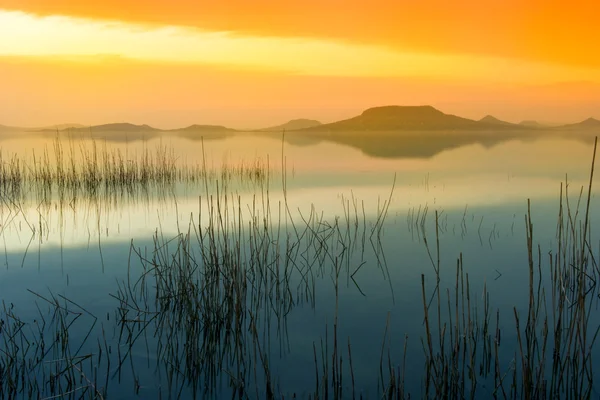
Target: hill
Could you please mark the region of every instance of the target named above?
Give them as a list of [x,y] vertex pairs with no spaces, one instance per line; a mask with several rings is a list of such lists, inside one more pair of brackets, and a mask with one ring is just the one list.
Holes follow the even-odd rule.
[[470,130],[492,130],[513,128],[514,125],[505,125],[494,123],[478,121],[443,113],[431,106],[384,106],[367,109],[359,116],[342,121],[326,124],[311,128],[304,129],[301,131],[393,131],[404,130],[409,131]]
[[13,127],[2,125],[0,125],[0,132],[12,132],[22,130],[22,128]]
[[151,133],[158,132],[161,130],[145,125],[136,125],[128,123],[111,123],[109,124],[91,126],[86,126],[75,124],[63,124],[61,129],[61,125],[57,125],[56,127],[39,129],[29,131],[36,132],[43,132],[45,133],[56,132],[57,129],[61,131],[66,131],[71,134],[84,134],[88,135],[91,133]]
[[74,129],[85,128],[85,125],[74,123],[68,123],[64,124],[59,124],[48,128],[55,128],[60,130],[69,129]]
[[[61,130],[70,136],[75,137],[93,137],[97,139],[102,138],[106,140],[117,141],[139,140],[148,139],[160,135],[163,131],[144,124],[145,125],[138,125],[127,123],[110,123],[108,124],[98,125],[80,128],[69,128]],[[51,131],[45,130],[37,132],[48,133]]]
[[34,129],[31,130],[42,131],[53,131],[53,132],[72,129],[82,129],[86,128],[86,126],[81,124],[70,123],[66,123],[64,124],[60,124]]
[[564,130],[589,130],[591,129],[600,130],[600,121],[596,119],[592,118],[587,119],[578,123],[564,125],[556,127],[555,129]]
[[171,130],[171,132],[191,133],[200,132],[198,133],[209,132],[235,132],[236,130],[223,126],[217,125],[199,125],[195,124],[185,128],[175,129]]
[[518,125],[526,127],[537,128],[547,128],[547,126],[543,124],[533,120],[523,120],[525,121],[521,121]]
[[490,115],[488,115],[479,120],[479,122],[483,123],[499,125],[506,126],[511,126],[516,127],[519,125],[504,121],[496,118]]
[[83,130],[95,132],[152,132],[159,131],[158,129],[151,127],[147,125],[136,125],[128,123],[112,123],[110,124],[106,124],[93,126],[89,128],[81,128],[75,130]]
[[272,132],[291,131],[298,130],[316,127],[323,124],[319,121],[308,119],[293,119],[284,124],[263,129],[258,130],[261,131]]

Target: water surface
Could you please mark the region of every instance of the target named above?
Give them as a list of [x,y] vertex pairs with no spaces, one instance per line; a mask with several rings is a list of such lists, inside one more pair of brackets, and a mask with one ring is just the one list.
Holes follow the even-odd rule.
[[[583,216],[593,150],[589,142],[565,138],[511,139],[490,145],[468,144],[444,149],[426,157],[376,157],[356,147],[321,141],[295,143],[288,137],[244,134],[220,139],[195,140],[173,137],[126,141],[61,139],[66,153],[79,161],[82,147],[116,151],[133,158],[158,147],[171,149],[179,164],[219,170],[259,160],[269,177],[257,183],[233,176],[225,183],[218,176],[141,191],[67,192],[38,193],[35,189],[25,190],[18,201],[4,202],[0,213],[4,267],[0,271],[0,291],[8,315],[18,316],[29,336],[43,314],[47,316],[45,334],[52,338],[51,317],[57,308],[65,314],[61,329],[69,331],[68,354],[89,357],[75,369],[88,394],[105,390],[109,398],[157,398],[164,396],[231,397],[233,388],[252,398],[264,397],[267,371],[276,394],[306,396],[314,393],[338,360],[344,397],[352,397],[351,373],[356,392],[375,399],[389,382],[389,365],[404,370],[406,390],[420,398],[425,366],[421,275],[424,279],[427,298],[434,293],[438,265],[445,318],[449,296],[453,306],[457,261],[462,256],[463,273],[469,277],[472,310],[483,313],[484,290],[488,291],[494,331],[496,310],[500,310],[499,328],[502,332],[501,366],[510,371],[517,343],[513,308],[526,316],[529,296],[529,274],[525,217],[530,199],[535,243],[546,269],[546,256],[557,252],[557,226],[561,191],[569,194],[569,207]],[[4,163],[16,155],[30,164],[46,153],[50,164],[55,163],[55,136],[7,138],[0,143]],[[186,271],[190,275],[164,278],[166,291],[177,289],[170,304],[155,296],[161,279],[151,277],[160,264],[163,271]],[[217,292],[197,297],[186,290],[186,280],[211,286],[209,269],[215,274]],[[592,188],[589,243],[598,243],[596,234],[598,197]],[[56,349],[44,355],[45,368],[51,368],[66,354]],[[489,397],[494,390],[493,381],[482,378],[476,394]],[[42,381],[50,379],[36,368],[32,374]],[[50,395],[51,387],[45,384],[41,392]],[[598,325],[597,312],[589,320]],[[241,296],[231,303],[231,292]]]

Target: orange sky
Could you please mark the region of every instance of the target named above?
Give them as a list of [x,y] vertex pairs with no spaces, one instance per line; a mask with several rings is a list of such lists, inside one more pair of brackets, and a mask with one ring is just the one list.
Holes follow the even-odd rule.
[[474,118],[490,113],[509,120],[529,119],[571,121],[600,115],[600,52],[595,51],[600,38],[595,19],[600,13],[600,3],[588,1],[455,1],[345,1],[337,0],[275,1],[269,0],[213,2],[170,0],[75,2],[68,0],[0,0],[0,125],[44,125],[65,122],[97,123],[119,121],[142,122],[167,127],[196,123],[221,123],[236,127],[259,127],[298,117],[317,118],[326,121],[351,115],[366,107],[384,104],[431,104],[447,111]]

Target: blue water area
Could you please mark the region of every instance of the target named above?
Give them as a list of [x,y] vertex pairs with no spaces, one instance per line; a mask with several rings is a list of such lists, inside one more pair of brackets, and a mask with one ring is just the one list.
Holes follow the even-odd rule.
[[[496,331],[496,310],[500,312],[498,329],[502,331],[500,365],[508,372],[517,349],[514,309],[522,316],[528,315],[529,275],[525,218],[528,203],[520,203],[446,210],[438,209],[437,235],[434,209],[429,210],[425,220],[417,220],[414,211],[390,214],[380,226],[374,217],[357,226],[332,218],[299,235],[289,226],[283,233],[270,226],[269,235],[229,231],[216,239],[212,262],[209,236],[201,244],[194,233],[183,257],[178,241],[159,237],[107,243],[97,242],[84,247],[37,246],[34,241],[27,253],[6,251],[5,267],[0,273],[0,287],[6,315],[13,315],[24,323],[21,331],[32,343],[36,342],[35,325],[45,318],[45,343],[52,343],[57,332],[68,331],[67,350],[57,348],[44,355],[41,367],[32,369],[32,378],[48,381],[54,362],[65,366],[64,357],[87,357],[77,368],[81,387],[91,380],[99,392],[106,391],[110,398],[159,398],[163,396],[225,397],[242,390],[252,397],[265,396],[267,367],[275,393],[304,397],[323,389],[325,374],[330,386],[335,370],[343,380],[338,385],[349,398],[353,391],[369,398],[379,397],[389,382],[389,366],[404,376],[405,389],[415,396],[421,396],[426,363],[422,340],[426,340],[421,275],[424,281],[434,342],[439,341],[435,292],[439,242],[439,284],[442,308],[441,320],[448,324],[448,299],[453,310],[458,258],[462,258],[461,291],[468,273],[471,313],[483,319],[483,289],[489,293],[490,327]],[[539,246],[544,284],[548,285],[548,252],[556,252],[558,200],[535,201],[530,208],[533,221],[536,269]],[[174,292],[172,303],[183,302],[172,309],[156,298],[161,280],[151,271],[162,262],[164,272],[181,273],[183,260],[193,260],[186,271],[189,284],[207,292],[212,286],[223,293],[212,296],[214,308],[208,308],[201,292]],[[247,272],[239,282],[248,285],[242,299],[239,324],[218,312],[227,306],[226,289],[232,283],[228,274],[222,271],[211,285],[205,269],[209,262],[226,264],[226,254]],[[477,395],[492,395],[494,381],[480,376]],[[168,278],[173,283],[185,281],[182,276]],[[189,304],[176,296],[194,297]],[[598,217],[592,213],[591,226],[596,226]],[[592,314],[591,324],[598,324],[598,315]],[[46,381],[41,393],[51,393]],[[20,361],[31,365],[26,353]],[[216,313],[210,319],[201,313]],[[591,210],[598,208],[594,197]],[[295,229],[304,230],[301,221]]]
[[[456,393],[485,398],[524,395],[510,390],[525,384],[527,365],[533,365],[537,381],[548,383],[554,376],[581,377],[581,387],[591,387],[591,397],[600,395],[597,384],[585,374],[598,368],[595,334],[600,322],[597,305],[599,203],[595,180],[588,207],[587,190],[591,150],[586,142],[564,139],[511,140],[485,146],[475,144],[437,149],[432,155],[393,158],[382,143],[383,157],[353,147],[322,142],[299,147],[276,138],[247,138],[206,143],[213,164],[234,148],[245,161],[259,154],[276,154],[270,184],[231,180],[224,182],[216,169],[211,184],[201,179],[143,191],[49,194],[42,198],[33,190],[0,205],[0,231],[4,248],[0,271],[0,391],[4,397],[41,398],[329,398],[436,397],[444,370]],[[182,158],[202,163],[203,143],[183,140],[176,143]],[[555,338],[577,338],[554,354]],[[564,374],[552,370],[558,359]]]

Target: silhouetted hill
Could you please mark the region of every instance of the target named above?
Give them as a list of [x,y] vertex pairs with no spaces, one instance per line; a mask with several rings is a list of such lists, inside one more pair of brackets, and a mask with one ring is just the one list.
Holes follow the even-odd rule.
[[69,123],[65,124],[60,124],[41,128],[29,129],[29,131],[34,132],[39,132],[50,133],[60,131],[68,131],[78,129],[86,129],[86,125],[78,124]]
[[113,123],[107,124],[93,126],[89,128],[80,128],[86,130],[90,130],[94,132],[104,132],[108,131],[113,132],[152,132],[159,131],[158,129],[151,127],[147,125],[136,125],[128,123]]
[[195,124],[184,128],[170,130],[173,132],[186,132],[190,133],[197,132],[235,132],[236,130],[223,126],[217,125],[199,125]]
[[532,120],[523,120],[525,121],[521,121],[518,125],[525,126],[523,127],[540,128],[547,128],[547,126],[536,121]]
[[326,131],[330,132],[341,131],[349,132],[354,131],[432,131],[443,130],[447,131],[460,130],[492,130],[511,128],[514,126],[504,126],[499,124],[472,120],[444,113],[430,106],[384,106],[365,110],[362,114],[356,117],[341,121],[322,125],[316,127],[304,129],[301,131]]
[[30,128],[24,127],[16,127],[12,126],[0,125],[0,132],[54,132],[61,131],[67,129],[80,128],[84,128],[85,125],[68,123],[69,124],[59,124],[51,126]]
[[86,128],[86,126],[81,124],[71,123],[63,123],[65,124],[60,124],[38,128],[40,130],[46,130],[50,131],[50,130],[54,131],[59,130],[77,129],[81,129]]
[[9,126],[4,125],[0,125],[0,132],[10,132],[23,131],[24,129],[25,128]]
[[[128,123],[109,123],[111,124],[106,124],[91,126],[68,126],[59,130],[74,134],[78,134],[103,133],[147,133],[158,132],[161,130],[145,125],[136,125]],[[32,131],[43,132],[47,133],[52,132],[56,132],[56,128],[46,128],[38,130],[30,130]]]
[[[64,133],[74,138],[87,138],[92,137],[97,139],[102,138],[106,140],[118,141],[139,140],[149,139],[158,136],[164,132],[148,125],[137,125],[129,123],[110,123],[106,124],[85,127],[81,128],[70,128],[61,130],[61,133]],[[51,131],[46,130],[38,132],[46,134],[51,133]]]
[[291,131],[298,130],[320,126],[323,124],[319,121],[308,119],[295,119],[281,125],[271,127],[263,129],[260,129],[260,131],[272,132],[281,131]]
[[502,121],[490,116],[478,121],[444,113],[430,106],[384,106],[365,110],[361,115],[345,120],[297,131],[285,138],[288,139],[300,135],[323,141],[328,141],[357,148],[367,154],[378,157],[400,157],[417,158],[430,157],[444,150],[471,144],[490,146],[503,141],[519,138],[524,140],[539,137],[542,131]]
[[74,123],[67,123],[65,124],[61,124],[55,125],[51,127],[46,127],[49,128],[53,128],[61,130],[66,129],[76,129],[85,128],[85,125]]
[[596,129],[600,129],[600,121],[596,119],[592,118],[589,118],[581,122],[573,124],[569,124],[556,127],[555,129],[564,130],[583,130]]
[[3,125],[0,125],[0,132],[4,132],[12,130],[13,128]]
[[498,125],[509,126],[517,127],[517,124],[515,124],[505,121],[496,118],[490,115],[488,115],[479,120],[479,122]]

